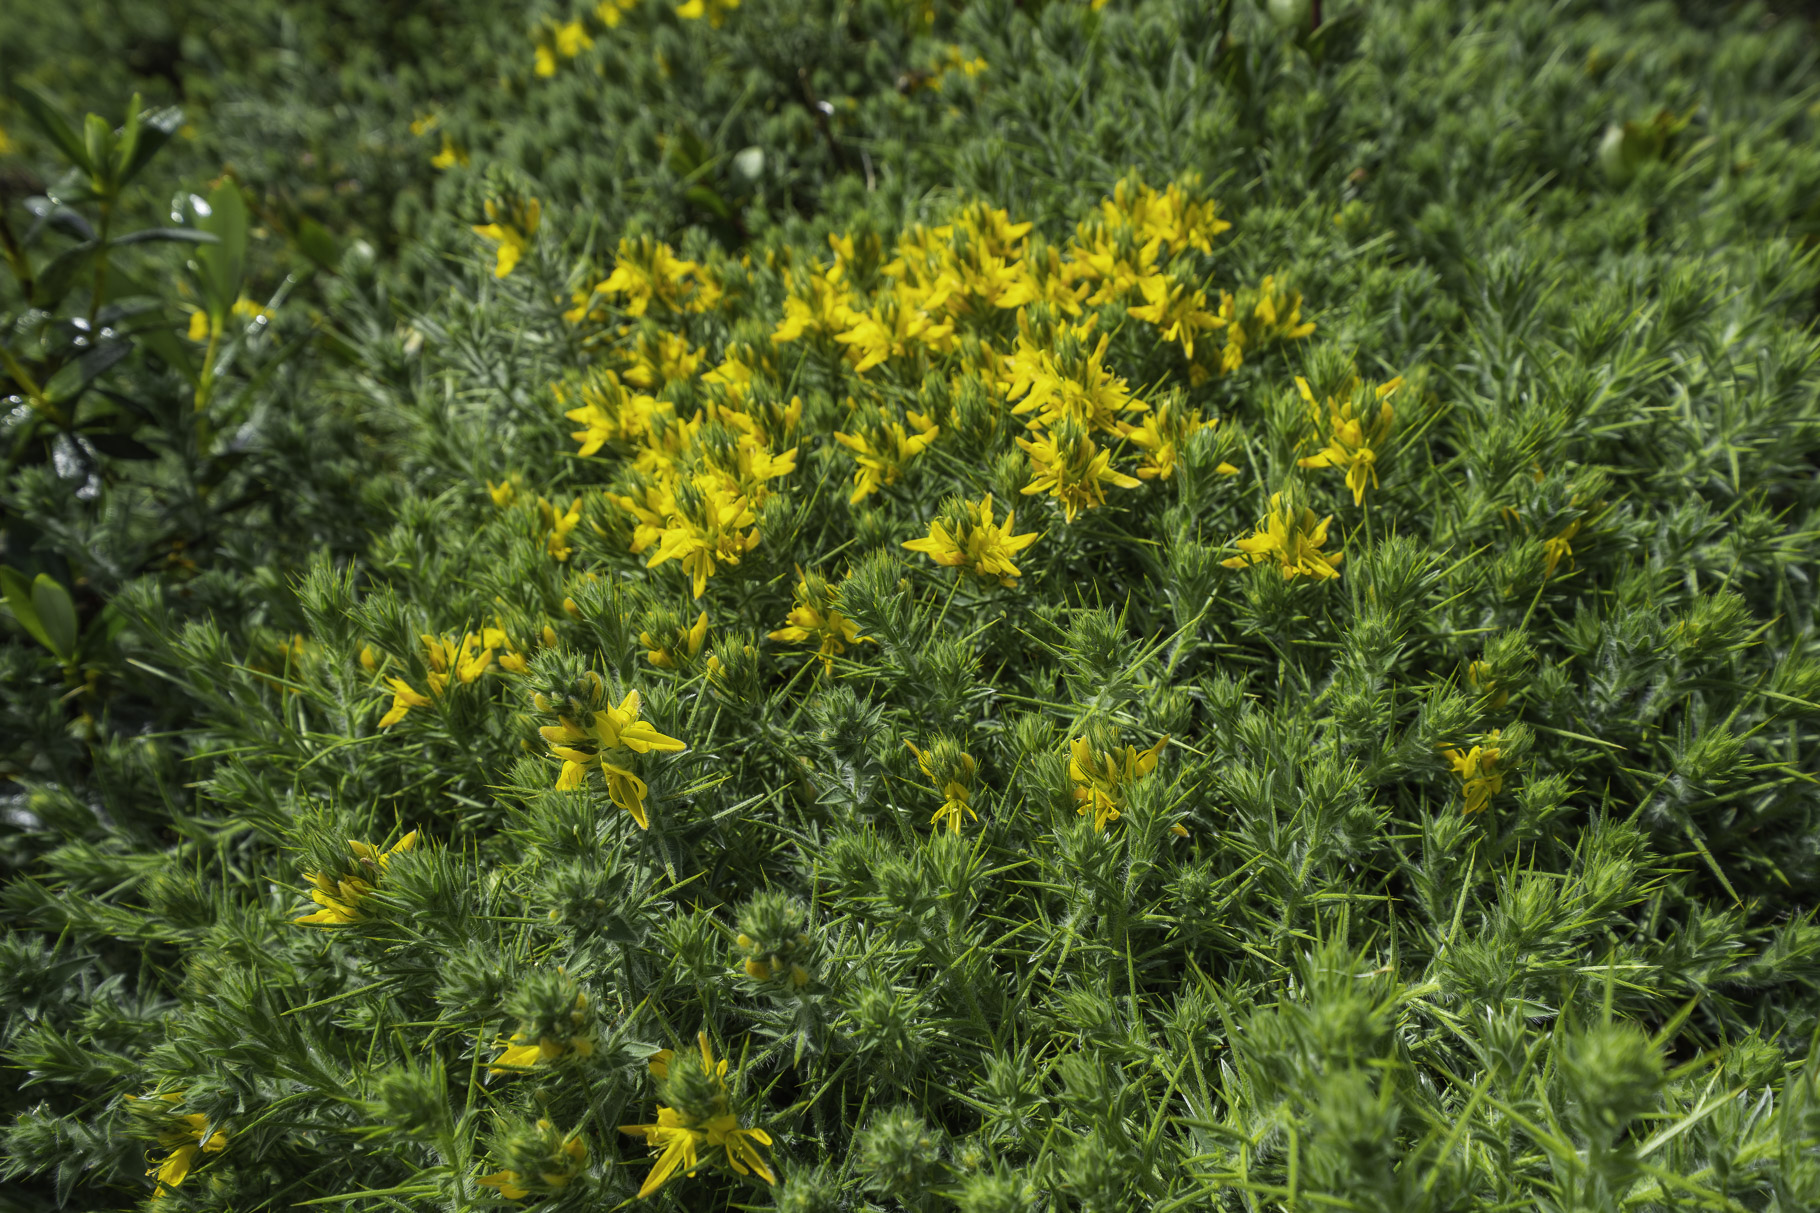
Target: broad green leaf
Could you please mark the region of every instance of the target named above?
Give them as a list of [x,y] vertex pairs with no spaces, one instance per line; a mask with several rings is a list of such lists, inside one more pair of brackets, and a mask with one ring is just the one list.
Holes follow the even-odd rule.
[[78,358],[60,368],[45,384],[43,390],[45,398],[53,404],[61,404],[77,398],[98,377],[126,356],[131,351],[131,343],[124,341],[112,341],[89,350]]
[[98,247],[95,242],[88,242],[65,250],[47,264],[34,280],[31,303],[37,308],[54,309],[59,305],[78,279],[90,265]]
[[135,92],[128,103],[126,114],[120,131],[116,133],[115,144],[109,166],[116,186],[122,182],[121,168],[135,155],[142,131],[141,114],[143,102],[141,94]]
[[199,386],[200,378],[189,343],[178,331],[178,326],[167,319],[160,323],[135,330],[135,339],[146,349],[185,379],[193,388]]
[[71,163],[86,172],[93,172],[83,141],[50,101],[32,89],[18,85],[13,92],[14,98],[30,119],[58,148]]
[[55,653],[55,647],[33,604],[32,597],[32,587],[23,574],[8,566],[0,566],[0,587],[15,618],[35,639],[47,649]]
[[305,217],[299,226],[296,237],[296,246],[310,261],[323,270],[334,273],[340,259],[340,248],[332,234],[322,225],[313,219]]
[[216,237],[218,242],[201,246],[198,251],[198,260],[203,272],[203,285],[211,318],[218,327],[224,328],[233,305],[238,297],[243,276],[247,241],[248,217],[244,200],[237,185],[230,181],[224,181],[211,192],[208,201],[210,214],[202,220],[202,229]]
[[721,219],[730,219],[733,213],[732,209],[719,193],[706,186],[696,185],[685,191],[684,197],[691,203],[711,212]]
[[46,644],[57,657],[67,660],[75,655],[78,636],[77,621],[73,602],[66,588],[48,575],[40,573],[34,580],[31,587],[31,602],[47,638]]
[[89,164],[92,184],[97,193],[104,195],[112,191],[113,156],[116,140],[112,125],[99,115],[91,113],[84,119],[84,142]]
[[130,155],[122,153],[118,184],[123,186],[132,180],[169,140],[183,124],[183,111],[176,107],[165,107],[144,113],[140,118],[140,127],[137,140]]

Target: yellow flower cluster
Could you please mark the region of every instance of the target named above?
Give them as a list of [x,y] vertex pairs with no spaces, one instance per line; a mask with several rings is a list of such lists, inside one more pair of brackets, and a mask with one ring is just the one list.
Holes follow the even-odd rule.
[[592,674],[590,704],[582,704],[575,700],[558,706],[539,692],[533,699],[539,710],[557,714],[559,723],[539,729],[552,754],[563,762],[556,786],[561,790],[582,787],[592,770],[600,770],[613,803],[630,813],[641,828],[650,828],[644,802],[648,787],[615,751],[642,754],[652,752],[678,753],[687,747],[683,741],[660,733],[648,722],[640,719],[641,701],[638,691],[628,691],[617,706],[600,707],[605,685]]
[[777,1181],[757,1146],[771,1144],[771,1137],[763,1130],[742,1127],[732,1107],[726,1080],[728,1061],[715,1059],[706,1032],[697,1035],[701,1061],[697,1068],[690,1059],[677,1059],[670,1050],[663,1050],[649,1062],[650,1073],[664,1083],[664,1093],[676,1106],[658,1106],[656,1123],[619,1126],[622,1133],[643,1138],[658,1154],[636,1197],[640,1200],[653,1194],[678,1171],[692,1175],[715,1150],[721,1151],[725,1162],[737,1175],[755,1174],[769,1185]]
[[497,246],[495,277],[503,279],[511,273],[528,249],[540,226],[542,206],[537,198],[525,199],[487,199],[482,206],[488,223],[472,227],[473,232]]
[[[795,397],[786,405],[761,400],[751,387],[756,377],[776,378],[770,350],[736,342],[707,370],[704,353],[680,333],[658,327],[683,315],[711,310],[721,302],[720,288],[700,264],[678,257],[667,244],[641,239],[621,241],[615,270],[587,292],[579,293],[568,316],[572,323],[604,322],[613,310],[635,322],[619,326],[609,359],[553,389],[568,418],[580,427],[571,433],[584,457],[610,451],[625,457],[632,477],[626,491],[608,494],[609,501],[634,520],[630,551],[647,555],[648,568],[674,561],[688,574],[695,598],[703,595],[707,580],[722,568],[735,565],[759,543],[758,511],[772,491],[771,482],[795,472],[797,449],[789,444],[801,420],[802,402]],[[702,406],[681,414],[663,390],[671,384],[698,383],[702,390]]]
[[1464,812],[1469,815],[1484,811],[1493,796],[1503,789],[1503,773],[1499,768],[1500,754],[1500,731],[1494,729],[1469,750],[1450,748],[1444,751],[1456,776],[1460,780],[1465,801]]
[[[911,225],[891,246],[867,232],[830,235],[828,260],[803,261],[787,249],[764,253],[765,264],[783,274],[784,295],[766,341],[754,339],[752,260],[691,259],[649,235],[620,240],[611,270],[574,295],[567,316],[584,348],[600,352],[588,368],[552,387],[582,457],[614,457],[622,471],[605,499],[630,521],[629,549],[654,568],[673,561],[686,573],[694,596],[759,545],[764,503],[797,468],[801,397],[778,401],[802,361],[847,367],[853,392],[831,438],[854,461],[849,502],[857,505],[902,483],[910,467],[948,434],[954,400],[966,400],[975,424],[1024,423],[1018,443],[1030,462],[1022,494],[1053,498],[1066,522],[1107,503],[1108,490],[1171,478],[1191,437],[1218,422],[1172,396],[1152,406],[1109,364],[1117,310],[1156,330],[1160,344],[1181,350],[1192,379],[1227,373],[1266,342],[1304,338],[1314,326],[1300,319],[1300,297],[1271,279],[1212,300],[1197,263],[1229,227],[1196,177],[1158,188],[1127,178],[1058,246],[1031,235],[1031,225],[981,202],[963,205],[947,223]],[[1012,586],[1020,574],[1012,556],[1036,538],[993,521],[988,500],[930,521],[928,537],[909,543],[941,563]],[[551,516],[551,554],[566,553],[561,526],[574,512]],[[913,390],[932,376],[948,390],[925,405]],[[828,633],[816,642],[825,662],[849,638]],[[718,354],[694,335],[731,330]],[[506,224],[500,239],[504,257],[517,228]],[[1203,340],[1213,330],[1227,333],[1224,349]],[[819,625],[792,618],[787,628],[814,632]]]
[[538,76],[548,78],[555,76],[560,62],[575,58],[594,44],[580,20],[565,22],[547,21],[536,31],[534,69]]
[[145,1173],[156,1176],[156,1196],[182,1184],[200,1154],[221,1152],[229,1142],[225,1131],[211,1128],[206,1115],[202,1113],[178,1114],[175,1109],[183,1100],[185,1091],[172,1091],[142,1098],[128,1094],[125,1099],[136,1102],[129,1106],[156,1121],[156,1133],[159,1144],[171,1152]]
[[[392,706],[378,723],[381,728],[388,728],[402,721],[412,709],[430,707],[451,684],[472,685],[497,662],[500,669],[520,675],[528,668],[528,657],[500,626],[488,626],[477,632],[466,632],[459,642],[450,637],[424,634],[420,637],[425,649],[427,694],[418,691],[404,678],[389,676],[384,681],[394,694]],[[361,653],[361,664],[371,672],[379,667],[382,659],[369,647]]]
[[1395,416],[1389,399],[1403,384],[1400,376],[1370,389],[1365,404],[1377,404],[1376,416],[1359,412],[1359,397],[1366,394],[1355,377],[1342,390],[1343,401],[1337,402],[1330,396],[1326,401],[1325,415],[1306,379],[1297,376],[1296,383],[1316,425],[1325,425],[1328,434],[1327,445],[1317,454],[1299,459],[1298,465],[1305,468],[1335,468],[1344,470],[1346,483],[1352,492],[1355,505],[1362,505],[1368,485],[1377,487],[1377,454],[1389,433]]
[[502,1053],[489,1064],[489,1072],[497,1074],[552,1064],[566,1057],[587,1058],[593,1055],[595,1046],[590,1027],[589,1002],[586,993],[578,993],[569,1011],[567,1024],[560,1024],[552,1031],[534,1035],[522,1029],[514,1033],[505,1043]]
[[858,636],[858,626],[841,612],[837,593],[822,575],[798,569],[798,584],[793,591],[794,605],[783,628],[769,633],[770,639],[791,643],[814,643],[825,672],[832,672],[834,657],[844,653],[849,644],[866,642],[868,638]]
[[1332,516],[1317,520],[1313,510],[1304,508],[1299,513],[1283,502],[1283,492],[1272,494],[1267,516],[1259,522],[1252,536],[1235,541],[1242,555],[1221,561],[1226,568],[1244,568],[1259,564],[1269,564],[1279,569],[1284,580],[1307,576],[1323,580],[1336,578],[1344,553],[1323,551]]
[[319,871],[305,872],[305,878],[313,885],[309,897],[321,908],[311,914],[292,920],[298,923],[328,927],[349,925],[361,919],[359,904],[371,894],[395,855],[413,850],[419,834],[413,829],[386,851],[381,851],[371,844],[354,840],[347,841],[355,860],[354,871],[339,877],[330,877]]
[[1070,746],[1069,774],[1073,784],[1078,816],[1092,815],[1095,831],[1103,831],[1108,823],[1121,818],[1130,786],[1154,771],[1162,751],[1169,739],[1165,736],[1143,752],[1129,744],[1108,750],[1097,750],[1086,736],[1074,738]]
[[943,799],[943,803],[931,819],[932,824],[946,823],[951,832],[960,833],[963,814],[977,821],[978,815],[971,806],[971,793],[976,780],[977,768],[973,758],[960,750],[959,744],[949,738],[941,737],[927,751],[906,740],[908,747],[916,757],[920,769]]
[[478,1184],[495,1188],[504,1199],[520,1200],[532,1195],[545,1195],[559,1192],[573,1182],[587,1163],[588,1147],[579,1130],[566,1134],[557,1131],[548,1118],[537,1120],[534,1145],[542,1156],[537,1170],[524,1173],[506,1168],[478,1178]]
[[905,542],[903,548],[928,554],[937,564],[957,568],[976,577],[996,580],[1005,588],[1014,587],[1022,573],[1010,558],[1037,541],[1038,533],[1013,534],[1015,513],[1009,510],[1003,522],[994,523],[992,494],[986,494],[979,503],[954,502],[929,524],[927,537]]

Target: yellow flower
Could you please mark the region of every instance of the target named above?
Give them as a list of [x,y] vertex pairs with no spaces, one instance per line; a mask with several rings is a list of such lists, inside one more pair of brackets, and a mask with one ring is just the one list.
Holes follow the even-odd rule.
[[432,700],[414,689],[404,679],[389,677],[384,681],[393,690],[394,698],[391,707],[379,722],[379,728],[388,728],[404,719],[410,709],[428,707],[432,706]]
[[[242,295],[232,306],[229,316],[246,321],[250,325],[265,326],[275,317],[275,312]],[[216,333],[207,311],[199,310],[191,313],[187,336],[192,342],[205,343]]]
[[849,329],[856,322],[851,297],[837,276],[839,264],[827,272],[802,274],[792,278],[789,292],[783,303],[783,317],[772,334],[773,344],[784,344],[798,340],[807,335],[832,337]]
[[1496,677],[1488,663],[1482,660],[1475,660],[1468,665],[1467,676],[1469,684],[1483,695],[1488,696],[1488,706],[1494,710],[1505,706],[1509,698],[1509,690],[1500,679]]
[[755,1174],[768,1184],[775,1184],[775,1177],[756,1146],[772,1144],[764,1130],[743,1128],[734,1110],[726,1083],[727,1061],[714,1059],[706,1032],[697,1035],[701,1058],[699,1068],[664,1051],[650,1062],[651,1073],[663,1080],[663,1096],[678,1104],[673,1107],[659,1106],[656,1123],[620,1126],[621,1133],[642,1137],[658,1154],[636,1197],[642,1199],[653,1194],[679,1170],[691,1176],[716,1149],[723,1152],[725,1162],[737,1175]]
[[1204,292],[1186,283],[1173,281],[1161,274],[1151,274],[1138,282],[1147,304],[1127,310],[1131,317],[1146,321],[1162,330],[1162,341],[1180,343],[1187,359],[1194,359],[1194,333],[1225,327],[1227,321],[1208,309]]
[[1230,373],[1242,365],[1247,350],[1279,341],[1300,340],[1315,331],[1314,322],[1303,322],[1300,317],[1302,297],[1299,292],[1280,287],[1272,275],[1266,275],[1258,287],[1242,289],[1238,295],[1223,294],[1219,314],[1227,323],[1225,345],[1221,353],[1220,372]]
[[471,162],[467,151],[454,143],[446,133],[442,136],[441,150],[430,158],[432,167],[442,171],[458,165],[465,166]]
[[1055,434],[1038,433],[1034,439],[1019,438],[1016,443],[1030,455],[1034,479],[1020,491],[1026,495],[1044,494],[1054,497],[1061,503],[1066,521],[1071,523],[1081,511],[1105,504],[1105,484],[1126,488],[1139,487],[1140,481],[1110,467],[1111,451],[1099,449],[1089,434],[1077,426],[1064,423]]
[[727,14],[739,8],[741,0],[687,0],[675,9],[677,16],[686,20],[699,20],[706,16],[713,28],[720,28],[723,24]]
[[618,706],[573,716],[559,714],[559,724],[539,728],[553,755],[564,762],[556,785],[560,790],[581,787],[592,769],[600,769],[613,802],[630,813],[641,828],[650,828],[644,805],[648,787],[633,771],[608,760],[609,752],[623,749],[639,754],[654,752],[679,752],[687,748],[683,741],[661,734],[649,723],[640,719],[641,701],[638,691],[629,691]]
[[539,200],[531,198],[522,202],[488,199],[483,206],[489,223],[471,228],[475,233],[497,245],[496,278],[507,277],[520,261],[540,225],[541,207]]
[[[1173,474],[1182,445],[1196,432],[1204,428],[1211,429],[1219,424],[1217,419],[1203,421],[1199,410],[1179,410],[1164,402],[1139,424],[1121,423],[1121,432],[1124,437],[1145,452],[1145,460],[1135,471],[1141,479],[1168,479]],[[1240,469],[1222,461],[1214,470],[1221,475],[1237,475]]]
[[1571,522],[1557,535],[1545,540],[1543,544],[1546,558],[1545,578],[1552,577],[1561,560],[1567,559],[1571,562],[1573,551],[1571,542],[1580,532],[1585,519],[1576,519]]
[[896,483],[900,478],[904,466],[927,449],[940,432],[929,414],[908,413],[909,421],[919,432],[909,433],[904,424],[878,412],[855,434],[836,431],[834,435],[837,442],[854,452],[857,463],[850,503],[858,503],[883,486]]
[[[696,298],[706,292],[702,268],[698,263],[677,257],[669,244],[645,236],[636,238],[622,238],[617,246],[614,269],[608,277],[594,286],[592,295],[624,297],[626,315],[644,317],[654,305],[673,311],[700,311]],[[580,296],[581,314],[587,314],[588,297]],[[576,313],[570,313],[571,320],[580,318]]]
[[814,642],[825,672],[832,673],[834,657],[845,652],[847,645],[868,640],[858,636],[858,626],[839,610],[837,595],[821,575],[799,570],[799,580],[793,592],[795,605],[788,615],[785,628],[768,633],[770,639],[793,643]]
[[1067,422],[1092,432],[1119,433],[1119,413],[1145,411],[1149,406],[1133,397],[1125,380],[1110,373],[1103,367],[1110,336],[1103,333],[1090,350],[1085,342],[1091,335],[1091,324],[1061,328],[1050,343],[1021,316],[1021,330],[1012,359],[1012,374],[1006,397],[1018,401],[1011,411],[1018,415],[1034,413],[1027,426],[1055,428]]
[[959,568],[975,576],[997,580],[1002,587],[1013,588],[1022,574],[1012,560],[1014,555],[1037,541],[1039,535],[1033,532],[1014,536],[1014,511],[1008,511],[1003,523],[993,523],[993,497],[987,493],[978,503],[955,502],[929,524],[929,534],[924,538],[905,542],[902,546],[909,550],[924,552],[940,565]]
[[[1403,384],[1400,376],[1374,388],[1372,393],[1378,405],[1377,417],[1368,421],[1355,414],[1355,405],[1350,397],[1339,405],[1331,398],[1327,399],[1328,444],[1321,452],[1298,460],[1299,466],[1306,468],[1343,468],[1356,505],[1361,505],[1368,486],[1377,487],[1376,450],[1388,435],[1395,414],[1389,399]],[[1316,419],[1320,421],[1320,409],[1306,380],[1298,375],[1297,387]]]
[[595,10],[597,16],[607,28],[617,28],[621,23],[625,14],[629,13],[636,8],[641,0],[601,0]]
[[1337,566],[1343,558],[1343,553],[1322,551],[1332,516],[1318,520],[1312,510],[1303,509],[1298,517],[1292,508],[1282,504],[1283,493],[1272,494],[1268,515],[1259,522],[1253,534],[1236,542],[1242,554],[1221,562],[1227,568],[1244,568],[1261,563],[1274,563],[1286,581],[1300,576],[1330,579],[1339,577]]
[[640,632],[640,643],[647,647],[646,658],[652,664],[660,668],[674,669],[698,656],[704,644],[708,626],[708,613],[704,610],[693,625],[684,631],[663,639],[656,638],[649,630]]
[[917,758],[919,767],[934,787],[944,798],[941,806],[931,818],[931,824],[946,823],[952,833],[960,833],[963,813],[977,822],[978,816],[971,806],[970,799],[977,772],[976,763],[970,755],[960,751],[959,744],[947,737],[938,737],[929,750],[919,749],[914,743],[906,741],[907,746]]
[[528,672],[529,663],[526,655],[496,619],[494,626],[484,627],[481,632],[481,642],[489,650],[500,654],[497,659],[500,668],[515,675]]
[[[159,1144],[172,1152],[145,1173],[157,1178],[156,1196],[182,1184],[200,1154],[219,1152],[226,1148],[228,1139],[224,1131],[218,1129],[211,1131],[206,1115],[200,1113],[176,1114],[174,1105],[181,1103],[185,1092],[173,1090],[144,1098],[164,1102],[165,1107],[148,1102],[142,1115],[156,1117]],[[128,1094],[125,1099],[136,1101],[142,1098]]]
[[489,479],[485,482],[490,498],[496,506],[503,509],[512,505],[517,497],[518,489],[522,482],[522,477],[517,473],[505,478],[497,485]]
[[954,346],[954,324],[933,314],[913,294],[903,295],[888,291],[875,297],[871,310],[855,310],[850,313],[847,330],[836,335],[836,341],[847,345],[856,372],[862,373],[893,358],[906,359],[920,347],[936,353],[948,352]]
[[539,1065],[551,1065],[566,1057],[589,1058],[595,1052],[588,996],[580,991],[568,1012],[566,1024],[559,1018],[553,1022],[545,1021],[543,1033],[524,1025],[502,1044],[503,1052],[489,1064],[489,1073],[495,1074],[526,1070]]
[[[478,1184],[495,1188],[504,1199],[519,1200],[534,1194],[546,1195],[561,1191],[573,1182],[588,1160],[588,1147],[578,1130],[566,1135],[558,1133],[548,1118],[536,1121],[536,1134],[527,1140],[514,1138],[507,1144],[515,1161],[528,1168],[524,1173],[505,1168],[477,1179]],[[517,1157],[521,1150],[530,1157],[522,1161]]]
[[577,496],[565,510],[559,513],[555,504],[540,496],[537,501],[539,517],[539,528],[546,552],[556,561],[566,561],[573,552],[567,538],[581,522],[582,497]]
[[492,646],[484,647],[482,634],[468,632],[458,644],[449,638],[423,634],[421,639],[425,647],[428,695],[419,692],[402,678],[387,678],[386,683],[394,692],[393,705],[378,724],[386,729],[404,719],[410,709],[431,706],[433,698],[442,695],[452,677],[462,685],[473,684],[492,664],[496,655]]
[[547,22],[536,34],[535,71],[538,76],[548,78],[556,74],[560,60],[572,59],[593,44],[580,20],[564,23]]
[[334,879],[321,872],[306,872],[305,877],[313,886],[310,893],[311,900],[321,908],[314,913],[292,920],[296,923],[323,926],[344,926],[360,920],[359,903],[370,895],[388,867],[393,856],[413,849],[419,834],[413,829],[384,853],[366,842],[348,840],[355,862],[351,873]]
[[680,495],[660,535],[657,549],[646,563],[651,568],[670,560],[678,560],[691,579],[694,598],[701,598],[708,577],[714,574],[720,564],[737,565],[741,557],[758,546],[759,534],[753,524],[757,518],[746,498],[721,487],[706,492],[694,491],[686,503]]
[[1503,783],[1503,772],[1497,769],[1501,753],[1499,746],[1500,731],[1495,729],[1482,739],[1482,744],[1472,746],[1468,751],[1452,748],[1442,751],[1451,763],[1453,772],[1460,781],[1465,799],[1464,812],[1469,815],[1484,811],[1492,797],[1501,791]]
[[1141,751],[1129,745],[1106,751],[1096,751],[1086,736],[1078,737],[1070,745],[1069,773],[1073,783],[1078,815],[1093,815],[1095,831],[1103,831],[1107,824],[1121,817],[1129,786],[1152,772],[1168,739],[1166,734],[1148,749]]

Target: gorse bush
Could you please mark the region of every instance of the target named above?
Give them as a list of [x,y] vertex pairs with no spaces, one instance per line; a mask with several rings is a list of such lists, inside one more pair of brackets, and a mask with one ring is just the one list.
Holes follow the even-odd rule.
[[1809,1209],[1820,1205],[1819,966],[1814,549],[1820,503],[1813,39],[1793,16],[1586,4],[782,3],[615,1],[510,12],[452,3],[413,14],[257,4],[231,29],[189,10],[37,31],[1,118],[5,432],[3,957],[8,1207],[1085,1210]]

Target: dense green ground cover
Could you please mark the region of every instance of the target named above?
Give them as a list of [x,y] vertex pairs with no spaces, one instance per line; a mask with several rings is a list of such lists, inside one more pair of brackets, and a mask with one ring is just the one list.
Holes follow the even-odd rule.
[[1287,3],[618,0],[571,9],[442,4],[77,5],[1,11],[0,187],[4,592],[0,618],[0,1054],[0,1208],[558,1208],[1439,1210],[1820,1208],[1816,759],[1820,73],[1806,22],[1763,6]]

